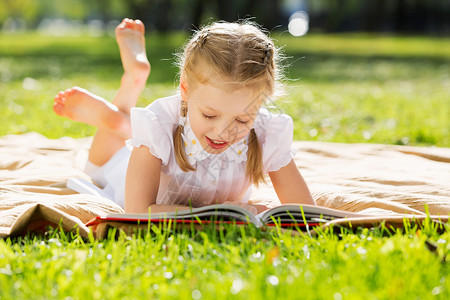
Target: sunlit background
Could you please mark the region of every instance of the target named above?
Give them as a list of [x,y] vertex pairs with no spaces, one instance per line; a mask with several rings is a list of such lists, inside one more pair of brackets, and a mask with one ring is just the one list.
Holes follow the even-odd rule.
[[108,99],[114,98],[123,71],[117,46],[114,37],[114,29],[124,17],[143,20],[146,26],[146,44],[152,70],[147,87],[142,93],[139,105],[145,105],[158,98],[172,93],[177,89],[178,73],[174,57],[191,33],[202,25],[218,20],[235,21],[241,19],[251,20],[263,26],[283,52],[286,80],[286,96],[280,100],[280,108],[294,118],[294,139],[341,142],[366,142],[411,145],[425,145],[450,146],[450,1],[446,0],[241,0],[0,0],[0,135],[37,131],[49,137],[93,135],[94,131],[92,127],[57,117],[52,113],[52,99],[59,90],[78,85]]
[[450,31],[450,0],[432,0],[428,1],[416,0],[401,1],[373,0],[358,1],[352,0],[345,1],[325,0],[159,0],[0,0],[0,28],[5,33],[14,33],[35,28],[44,34],[55,35],[77,35],[87,32],[94,36],[109,32],[125,16],[142,19],[147,25],[148,30],[155,30],[164,32],[178,30],[190,30],[196,28],[206,21],[218,20],[234,21],[238,19],[250,18],[270,30],[288,31],[294,36],[303,36],[309,32],[334,32],[353,31],[419,33],[438,35],[448,35]]

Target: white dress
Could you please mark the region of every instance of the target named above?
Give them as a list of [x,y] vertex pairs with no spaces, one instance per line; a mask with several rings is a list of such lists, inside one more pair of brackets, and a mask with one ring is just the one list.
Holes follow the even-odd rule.
[[[185,119],[180,117],[180,111],[181,99],[180,94],[156,100],[145,108],[133,108],[131,112],[132,138],[127,142],[127,146],[118,151],[105,165],[92,169],[92,163],[86,171],[96,183],[103,187],[103,194],[124,208],[126,171],[132,148],[145,145],[154,156],[160,158],[162,162],[160,181],[156,204],[169,204],[190,205],[196,207],[228,201],[247,203],[251,193],[251,184],[245,177],[245,172],[247,156],[247,144],[248,136],[231,146],[221,154],[210,154],[203,149]],[[278,170],[289,163],[296,151],[292,148],[293,132],[293,123],[291,118],[284,114],[274,114],[261,107],[253,126],[262,148],[264,172],[266,173]],[[176,161],[173,146],[173,133],[178,124],[184,124],[184,132],[185,150],[189,161],[197,171],[182,172]]]

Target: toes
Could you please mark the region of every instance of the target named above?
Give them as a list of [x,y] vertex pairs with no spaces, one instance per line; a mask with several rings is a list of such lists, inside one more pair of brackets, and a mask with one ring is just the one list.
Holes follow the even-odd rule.
[[128,18],[124,18],[120,24],[116,27],[116,30],[122,29],[126,28],[126,24],[130,21],[129,20]]
[[125,19],[124,20],[125,26],[127,27],[131,26],[129,25],[132,24],[132,20],[127,18]]
[[70,88],[63,91],[60,91],[54,98],[54,102],[62,104],[67,98],[68,97],[72,95],[76,92],[76,89],[74,88]]
[[134,25],[134,29],[140,31],[141,33],[145,33],[145,27],[142,21],[138,20],[135,20]]
[[130,27],[129,23],[125,22],[123,22],[119,24],[116,28],[116,33],[118,32],[122,32],[121,31],[127,28],[131,28]]
[[119,26],[123,25],[121,26],[127,26],[125,25],[131,21],[129,18],[124,18],[120,24],[119,25]]
[[64,101],[65,97],[65,92],[61,91],[55,96],[54,101],[59,103],[63,101]]
[[74,88],[70,88],[66,90],[65,89],[65,93],[68,97],[69,96],[75,93],[76,91],[76,89]]
[[121,30],[126,28],[139,31],[140,32],[144,34],[145,32],[145,27],[142,21],[138,20],[134,20],[127,18],[125,18],[117,27],[118,30]]
[[64,109],[64,105],[60,103],[55,102],[53,106],[53,111],[58,115],[62,116],[63,114]]

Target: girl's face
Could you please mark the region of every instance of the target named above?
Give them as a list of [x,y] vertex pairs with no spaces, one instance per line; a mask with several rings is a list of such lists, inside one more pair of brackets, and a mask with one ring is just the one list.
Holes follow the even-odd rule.
[[194,133],[199,140],[203,149],[210,153],[217,154],[224,152],[229,146],[243,139],[249,132],[252,127],[261,104],[261,97],[251,89],[247,88],[241,88],[233,91],[225,90],[210,84],[206,84],[196,83],[195,88],[188,91],[186,83],[182,81],[181,86],[182,99],[187,102],[189,119],[190,125]]

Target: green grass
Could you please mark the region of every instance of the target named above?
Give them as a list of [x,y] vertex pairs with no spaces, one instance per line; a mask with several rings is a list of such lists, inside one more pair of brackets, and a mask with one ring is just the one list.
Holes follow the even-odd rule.
[[[115,240],[113,232],[108,239],[101,241],[83,241],[80,237],[53,231],[43,238],[31,237],[0,240],[0,299],[119,299],[165,298],[176,299],[373,299],[448,299],[450,292],[448,265],[450,252],[449,233],[437,234],[437,228],[428,224],[422,231],[409,225],[404,232],[383,227],[353,231],[342,230],[337,233],[327,230],[321,230],[317,236],[311,237],[306,234],[296,236],[276,231],[264,232],[252,227],[248,228],[228,226],[218,232],[211,228],[200,231],[181,230],[176,233],[160,230],[155,226],[148,232],[132,237],[121,235]],[[437,247],[432,252],[427,248],[430,244]]]
[[[294,138],[298,140],[312,140],[342,142],[363,142],[397,144],[450,146],[450,46],[450,39],[422,37],[401,37],[355,34],[337,35],[308,35],[298,39],[284,34],[273,34],[279,46],[284,45],[287,80],[287,95],[277,102],[281,109],[293,117],[295,126]],[[108,99],[113,97],[118,87],[122,70],[117,47],[113,38],[71,37],[44,37],[34,33],[18,35],[0,35],[0,108],[2,115],[0,122],[0,135],[36,131],[52,138],[57,138],[65,135],[79,137],[93,134],[94,129],[84,125],[65,120],[54,115],[51,109],[52,98],[60,90],[76,85],[83,87]],[[177,87],[177,72],[172,54],[182,46],[187,35],[173,34],[168,36],[149,34],[147,38],[147,48],[152,67],[149,83],[142,95],[139,105],[144,106],[157,98],[172,93]]]
[[[47,235],[0,240],[0,299],[89,299],[188,298],[288,299],[293,298],[328,299],[449,299],[449,271],[450,235],[448,230],[441,231],[426,224],[422,230],[409,226],[403,231],[383,227],[333,233],[325,231],[316,236],[292,236],[287,233],[263,232],[254,228],[239,228],[227,227],[225,231],[216,231],[210,228],[197,232],[183,231],[179,232],[159,231],[156,227],[142,236],[110,238],[105,241],[83,240],[78,236],[51,230]],[[349,35],[309,35],[300,39],[283,35],[273,35],[286,52],[288,96],[283,98],[280,108],[294,117],[295,139],[343,142],[365,142],[398,144],[450,146],[450,40],[424,37],[396,37],[355,34]],[[60,90],[78,85],[111,100],[118,87],[122,70],[116,45],[112,38],[72,37],[45,37],[29,33],[21,35],[0,35],[0,135],[37,131],[53,139],[64,136],[80,137],[94,134],[94,128],[55,116],[51,109],[53,96]],[[173,66],[173,52],[181,46],[186,36],[181,34],[162,36],[149,34],[147,47],[152,66],[150,81],[140,100],[142,106],[175,90],[177,69]],[[438,247],[430,251],[430,244]]]

